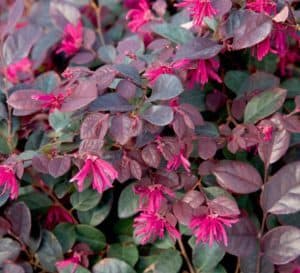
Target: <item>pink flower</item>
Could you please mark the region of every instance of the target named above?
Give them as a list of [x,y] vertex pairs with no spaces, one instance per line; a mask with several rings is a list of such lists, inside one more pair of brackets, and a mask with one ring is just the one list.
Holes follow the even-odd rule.
[[48,211],[47,214],[45,221],[45,227],[50,230],[51,230],[58,224],[64,222],[74,223],[74,221],[70,214],[67,211],[60,207],[56,206],[52,206]]
[[148,68],[144,74],[145,77],[149,80],[151,84],[155,84],[154,83],[159,76],[163,74],[174,74],[174,71],[172,67],[168,65],[163,65],[153,68]]
[[220,83],[223,81],[221,79],[216,72],[219,68],[220,65],[218,61],[214,59],[208,59],[206,60],[199,60],[196,69],[189,71],[188,76],[190,79],[189,85],[190,87],[194,86],[195,83],[201,84],[202,86],[206,84],[210,78]]
[[292,273],[300,273],[300,266],[299,266],[295,268]]
[[250,1],[248,0],[246,5],[246,9],[247,8],[254,11],[259,13],[263,13],[263,12],[269,15],[276,12],[276,4],[271,0],[258,0]]
[[73,182],[77,180],[78,189],[80,192],[83,191],[84,181],[91,172],[93,176],[92,187],[100,193],[104,192],[107,189],[112,187],[112,181],[118,177],[118,173],[111,164],[101,159],[96,156],[89,155],[85,161],[83,168],[69,181]]
[[201,26],[203,21],[204,17],[211,17],[217,14],[217,12],[214,8],[211,3],[211,0],[184,0],[180,3],[175,5],[178,7],[183,7],[188,9],[193,19],[193,24],[197,26]]
[[31,96],[32,99],[41,103],[41,105],[44,110],[46,109],[50,109],[50,111],[52,111],[56,109],[60,109],[64,101],[65,97],[63,94],[56,94],[58,95],[52,94],[48,94],[43,93],[39,94]]
[[272,140],[273,130],[273,126],[271,125],[265,125],[263,126],[258,126],[258,128],[263,135],[263,140],[266,142],[268,142]]
[[216,214],[207,214],[209,215],[194,216],[191,220],[189,226],[192,230],[192,231],[196,238],[196,242],[199,243],[199,242],[208,243],[210,247],[214,242],[223,243],[226,247],[228,244],[228,239],[224,226],[232,227],[232,224],[239,222],[237,217],[223,217]]
[[130,21],[128,24],[128,28],[133,32],[139,32],[142,26],[143,26],[152,20],[154,17],[150,9],[148,2],[145,0],[140,0],[139,3],[139,8],[132,9],[129,11],[128,12],[126,16],[126,19]]
[[5,68],[4,69],[4,75],[8,81],[9,81],[14,84],[16,84],[20,82],[20,81],[27,80],[32,76],[32,62],[26,57],[16,62],[9,65]]
[[270,41],[270,37],[267,37],[267,38],[253,47],[252,46],[251,52],[254,57],[256,55],[257,60],[261,61],[270,51],[271,50]]
[[274,44],[274,48],[273,53],[277,54],[280,57],[282,57],[286,55],[288,51],[288,45],[287,40],[288,34],[287,36],[288,31],[287,26],[286,28],[283,24],[277,23],[275,23],[274,26],[272,34],[272,36]]
[[154,212],[159,210],[163,201],[167,198],[164,197],[167,195],[171,197],[175,196],[174,192],[168,188],[160,184],[153,184],[155,185],[150,185],[146,186],[140,185],[135,186],[134,190],[136,194],[140,195],[140,209]]
[[63,52],[65,53],[67,57],[71,56],[78,52],[82,45],[83,41],[83,26],[81,22],[82,21],[78,21],[77,25],[75,25],[68,23],[64,29],[63,38],[59,47],[56,51],[56,53],[60,53]]
[[6,193],[8,190],[10,193],[10,197],[12,200],[18,198],[19,186],[15,176],[15,173],[12,167],[7,165],[1,165],[0,168],[0,184],[1,190],[0,195],[2,195]]
[[169,219],[164,218],[164,217],[157,213],[152,211],[144,211],[138,216],[134,219],[134,223],[133,227],[135,228],[134,234],[140,239],[141,244],[145,244],[151,241],[155,241],[158,238],[162,239],[164,236],[166,230],[170,237],[173,240],[180,238],[180,233],[175,229],[176,221],[171,221],[174,223],[170,223]]
[[174,156],[173,157],[173,158],[168,161],[167,165],[167,169],[170,170],[176,170],[182,165],[187,172],[190,172],[190,163],[186,157],[184,155],[184,151],[182,150],[180,150],[179,154]]
[[71,258],[56,262],[56,264],[55,264],[58,270],[62,270],[67,267],[71,265],[73,265],[72,269],[70,273],[75,273],[75,272],[80,264],[81,262],[81,254],[75,251],[72,256]]

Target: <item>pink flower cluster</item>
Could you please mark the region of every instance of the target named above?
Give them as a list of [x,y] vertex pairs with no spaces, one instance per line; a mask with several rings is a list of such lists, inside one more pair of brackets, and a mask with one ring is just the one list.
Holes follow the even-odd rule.
[[159,238],[160,239],[164,238],[165,232],[169,235],[172,240],[180,239],[180,232],[175,228],[177,221],[176,219],[171,213],[165,212],[165,210],[167,203],[167,197],[171,198],[175,196],[174,192],[169,188],[160,184],[149,184],[145,184],[137,185],[134,190],[136,194],[138,194],[140,199],[139,208],[141,212],[134,220],[135,235],[139,240],[141,244],[145,244],[149,242],[152,242]]
[[19,60],[5,67],[3,72],[6,79],[10,82],[14,84],[27,80],[31,78],[33,74],[32,67],[32,62],[26,57],[24,58]]
[[69,182],[75,182],[76,180],[79,192],[83,191],[85,178],[86,179],[91,173],[93,178],[92,181],[92,188],[96,190],[100,193],[102,193],[109,188],[111,188],[113,180],[117,179],[119,173],[115,169],[111,164],[96,156],[88,155],[85,159],[84,165],[80,170]]
[[67,57],[71,56],[78,52],[82,45],[83,41],[83,26],[81,22],[82,21],[78,21],[77,25],[74,25],[70,23],[66,25],[65,30],[64,28],[63,38],[60,45],[56,52],[57,53],[59,53],[64,52]]
[[0,168],[0,195],[2,195],[8,192],[10,193],[10,197],[11,199],[15,199],[18,197],[19,187],[15,174],[14,170],[13,170],[12,166],[6,165],[1,165]]

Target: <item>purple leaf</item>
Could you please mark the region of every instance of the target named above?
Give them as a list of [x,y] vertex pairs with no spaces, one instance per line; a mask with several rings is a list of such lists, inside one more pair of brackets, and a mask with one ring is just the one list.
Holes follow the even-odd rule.
[[11,263],[5,263],[3,269],[3,273],[25,273],[25,270],[19,265]]
[[181,224],[186,225],[188,225],[193,215],[193,211],[188,203],[181,201],[177,201],[173,206],[173,212],[175,216]]
[[174,116],[172,108],[168,106],[162,105],[152,105],[146,110],[142,113],[141,117],[152,124],[159,126],[165,126],[171,123],[173,119]]
[[14,4],[9,8],[9,12],[8,17],[7,24],[4,30],[6,30],[1,35],[3,38],[5,34],[10,33],[12,32],[18,22],[21,18],[23,14],[24,10],[24,0],[15,0]]
[[290,141],[290,133],[286,130],[280,130],[275,132],[273,138],[268,142],[263,142],[259,143],[258,148],[258,152],[260,157],[266,165],[268,165],[274,163],[280,159],[287,151],[289,147]]
[[141,153],[142,158],[147,165],[154,168],[158,168],[160,164],[161,158],[160,154],[157,149],[155,145],[153,144],[151,144],[144,147]]
[[109,115],[105,114],[97,113],[92,113],[86,117],[81,125],[80,131],[80,135],[81,139],[94,139],[98,138],[102,140],[105,136],[108,130],[109,124]]
[[164,74],[160,76],[159,76],[155,83],[153,87],[152,93],[148,101],[151,102],[159,100],[168,100],[178,96],[179,95],[184,91],[182,84],[178,77],[174,75],[170,75]]
[[207,137],[199,137],[198,148],[198,153],[201,158],[205,160],[209,159],[214,157],[214,156],[217,151],[217,145],[214,139]]
[[272,262],[277,265],[289,263],[295,259],[300,255],[300,229],[292,226],[280,226],[282,227],[277,227],[268,232],[263,236],[262,241],[262,249],[266,257]]
[[201,206],[205,200],[204,194],[200,192],[195,190],[191,190],[187,192],[182,199],[182,202],[188,203],[190,207],[195,209]]
[[71,58],[70,62],[77,65],[82,65],[87,64],[91,62],[92,62],[95,57],[95,54],[91,51],[82,49],[81,51],[76,54],[73,58]]
[[85,139],[81,141],[79,148],[79,152],[82,153],[88,153],[101,155],[102,150],[101,149],[104,143],[103,139]]
[[100,96],[89,106],[89,110],[93,112],[102,111],[121,112],[125,112],[133,110],[133,106],[129,104],[127,100],[120,96],[116,93],[109,93],[104,95]]
[[5,212],[6,217],[9,221],[11,223],[12,229],[15,235],[17,235],[23,242],[28,243],[29,241],[30,234],[31,228],[31,214],[29,208],[23,202],[19,202],[11,205]]
[[36,101],[31,98],[33,95],[40,94],[41,91],[32,89],[27,89],[29,90],[19,90],[15,92],[11,95],[7,101],[7,103],[15,109],[20,110],[33,111],[37,111],[41,109],[41,104],[37,101]]
[[87,81],[81,81],[70,96],[66,99],[61,108],[61,112],[70,112],[75,111],[85,106],[86,106],[96,99],[98,95],[98,94],[95,81],[89,81],[85,80]]
[[225,247],[226,252],[239,257],[244,256],[250,255],[252,251],[256,248],[258,242],[257,241],[257,232],[256,228],[250,219],[246,217],[244,217],[240,219],[238,223],[234,224],[232,227],[227,229],[228,239],[228,245],[229,246]]
[[7,260],[13,261],[18,257],[20,252],[21,252],[21,247],[19,243],[15,241],[10,238],[1,238],[0,241],[0,264],[3,265],[5,261],[9,261]]
[[257,44],[262,41],[271,33],[272,27],[272,19],[268,16],[263,13],[258,13],[248,10],[238,10],[233,12],[232,12],[230,16],[225,23],[221,31],[225,39],[233,38],[232,48],[235,50],[251,47]]
[[48,168],[49,160],[47,156],[43,155],[39,155],[32,158],[32,165],[35,170],[39,172],[47,174],[48,172]]
[[256,169],[251,165],[247,163],[243,162],[225,160],[218,163],[214,169],[213,172],[217,179],[217,181],[222,187],[236,193],[245,194],[253,192],[259,190],[262,185],[262,179],[260,175]]
[[120,75],[126,79],[130,80],[137,84],[141,84],[141,81],[140,76],[138,71],[133,65],[127,64],[118,64],[113,66],[119,73]]
[[211,58],[215,56],[222,50],[223,46],[212,40],[205,37],[198,37],[187,43],[180,46],[176,53],[175,60],[190,59],[192,60],[207,59]]
[[110,133],[116,142],[120,143],[122,145],[126,144],[128,142],[132,135],[131,133],[133,124],[132,123],[132,119],[125,115],[120,115],[112,118],[110,129]]
[[131,175],[138,180],[140,180],[142,176],[142,170],[140,165],[137,161],[133,160],[130,160],[130,163],[129,163]]
[[56,178],[61,176],[63,175],[70,169],[71,165],[71,160],[69,156],[64,156],[66,157],[60,157],[54,158],[50,160],[48,166],[49,174]]
[[116,72],[110,65],[105,65],[103,66],[102,66],[95,71],[92,77],[96,82],[98,87],[99,91],[102,91],[109,87],[113,81],[117,73]]
[[208,206],[216,213],[221,216],[227,217],[231,216],[235,216],[240,214],[240,212],[236,202],[235,203],[234,199],[229,199],[228,197],[224,196],[219,196],[209,202]]
[[276,214],[287,214],[296,212],[300,210],[300,204],[299,200],[300,196],[300,161],[286,165],[282,168],[273,176],[269,180],[265,185],[261,197],[261,205],[265,212]]

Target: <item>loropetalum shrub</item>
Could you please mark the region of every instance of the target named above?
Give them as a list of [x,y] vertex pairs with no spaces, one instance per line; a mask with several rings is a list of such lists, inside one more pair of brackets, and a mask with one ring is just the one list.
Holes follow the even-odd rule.
[[130,273],[139,272],[174,273],[178,272],[201,273],[241,272],[246,273],[300,273],[300,119],[300,62],[299,5],[296,1],[252,0],[240,1],[222,0],[142,1],[128,0],[45,0],[41,1],[3,0],[0,4],[0,88],[1,92],[0,115],[0,207],[0,271],[6,273],[56,272],[63,273]]

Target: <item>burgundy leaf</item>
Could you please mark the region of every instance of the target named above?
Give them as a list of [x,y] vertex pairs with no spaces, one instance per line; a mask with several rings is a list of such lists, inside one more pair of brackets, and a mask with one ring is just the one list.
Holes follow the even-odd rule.
[[258,13],[248,10],[238,10],[233,12],[227,20],[222,30],[223,34],[225,38],[233,38],[232,48],[235,50],[246,48],[253,46],[264,40],[270,33],[272,29],[272,19],[268,16],[263,13]]
[[31,214],[29,208],[23,202],[19,202],[11,205],[5,212],[6,217],[9,221],[11,223],[12,229],[15,235],[17,235],[24,243],[28,243],[29,241],[30,234],[31,228]]
[[216,177],[219,184],[226,189],[236,193],[245,194],[253,192],[259,190],[262,185],[262,178],[258,172],[253,166],[248,163],[236,161],[225,160],[218,163],[216,167],[214,168],[213,173]]
[[160,154],[157,149],[155,145],[151,144],[144,147],[141,153],[142,158],[147,165],[154,168],[158,168],[160,164],[161,158]]
[[132,136],[131,131],[133,124],[132,125],[133,120],[126,115],[119,115],[112,118],[110,129],[110,133],[116,142],[120,143],[122,145],[126,144]]
[[102,145],[103,147],[104,143],[103,139],[85,139],[81,141],[79,148],[79,152],[83,154],[86,153],[90,154],[94,154],[101,155],[102,149]]
[[300,204],[299,200],[300,196],[300,163],[299,161],[287,165],[282,168],[273,176],[269,180],[265,185],[261,197],[261,205],[265,212],[269,212],[275,214],[287,214],[296,212],[300,210]]
[[177,201],[173,206],[173,212],[175,216],[179,222],[180,223],[184,225],[188,225],[193,215],[193,212],[189,204],[185,202],[181,201]]
[[168,106],[162,105],[152,105],[146,110],[142,113],[141,117],[152,124],[159,126],[165,126],[172,122],[174,116],[172,108]]
[[35,95],[40,94],[40,90],[29,89],[27,90],[19,90],[10,95],[8,100],[7,101],[8,104],[14,108],[20,110],[33,111],[37,111],[41,109],[41,104],[37,101],[32,99],[32,96]]
[[175,58],[176,60],[189,59],[193,60],[204,59],[209,59],[215,56],[222,50],[223,46],[223,45],[219,44],[216,42],[208,38],[204,37],[199,37],[190,41],[179,47],[176,54]]
[[256,248],[258,242],[257,241],[257,231],[255,226],[252,222],[248,217],[243,217],[235,224],[230,228],[227,229],[228,239],[228,246],[224,248],[227,252],[238,257],[250,255],[252,251]]
[[266,165],[268,165],[274,163],[280,159],[287,151],[289,147],[290,141],[290,133],[286,130],[280,130],[275,132],[273,137],[271,141],[267,142],[263,142],[259,143],[258,148],[258,152],[260,157]]
[[232,199],[227,198],[229,197],[223,196],[219,196],[209,202],[208,206],[217,214],[221,216],[227,217],[239,215],[240,213],[239,209],[236,202]]
[[62,106],[60,110],[63,112],[70,112],[75,111],[89,104],[97,98],[98,94],[95,81],[91,81],[85,80],[87,81],[81,81],[70,96],[66,99]]
[[22,0],[15,0],[14,4],[9,8],[9,12],[7,20],[7,24],[4,30],[6,30],[1,34],[2,38],[6,33],[11,33],[15,27],[18,22],[21,18],[23,14],[24,8],[24,1]]
[[283,118],[283,124],[285,129],[290,132],[295,133],[299,133],[300,131],[300,119],[298,115],[294,115],[292,116],[288,116]]
[[66,157],[57,157],[50,160],[48,166],[49,174],[56,178],[61,176],[63,175],[70,169],[71,165],[71,160],[69,156],[64,156]]
[[200,192],[195,190],[191,190],[186,193],[182,199],[182,202],[188,203],[190,207],[195,209],[201,206],[205,200],[204,194]]
[[138,180],[140,180],[142,176],[142,170],[140,165],[137,161],[133,160],[130,160],[130,163],[129,163],[131,175]]
[[105,136],[108,130],[109,124],[109,115],[105,114],[98,113],[94,113],[87,116],[81,125],[80,131],[80,135],[81,139],[97,139],[95,138],[103,139]]
[[47,156],[43,155],[39,155],[32,158],[32,165],[35,170],[42,173],[46,174],[48,173],[48,169],[49,159]]
[[215,140],[211,138],[205,137],[201,137],[199,138],[198,147],[198,153],[201,158],[205,160],[213,158],[215,154],[217,151],[217,146]]
[[275,264],[279,265],[281,264],[285,264],[292,261],[297,258],[300,254],[300,229],[292,226],[280,226],[282,227],[277,227],[271,230],[264,235],[262,239],[262,249],[265,255],[269,260]]

